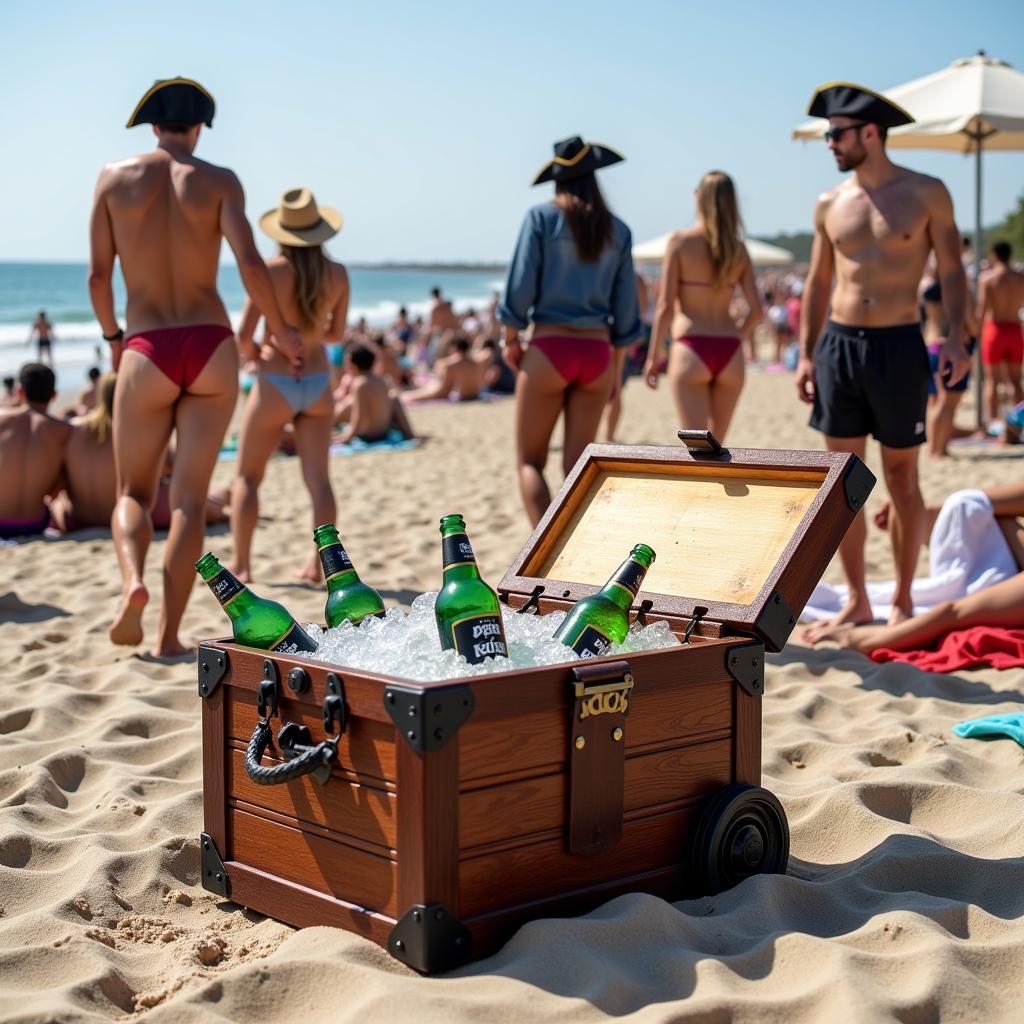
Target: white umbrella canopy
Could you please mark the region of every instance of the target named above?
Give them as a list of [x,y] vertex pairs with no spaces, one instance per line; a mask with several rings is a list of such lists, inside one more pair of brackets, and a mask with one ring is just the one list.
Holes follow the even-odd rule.
[[[988,57],[982,52],[973,57],[959,59],[940,71],[886,90],[883,94],[911,114],[916,122],[891,129],[887,141],[888,148],[929,148],[975,153],[979,136],[985,150],[1024,150],[1024,75],[1005,62]],[[813,118],[797,126],[791,135],[795,139],[821,141],[826,119]]]
[[[748,238],[744,242],[753,264],[760,266],[777,266],[788,265],[794,261],[794,255],[787,250],[753,238]],[[631,252],[635,263],[661,263],[671,233],[667,233],[653,239],[634,245]]]
[[[1003,61],[990,58],[980,50],[974,57],[958,59],[945,69],[887,90],[883,94],[903,108],[915,119],[914,123],[891,129],[886,140],[888,148],[924,148],[950,150],[975,155],[975,221],[974,272],[977,280],[982,252],[982,185],[981,162],[983,150],[1024,151],[1024,75]],[[821,139],[827,120],[813,118],[796,127],[791,135],[795,140]],[[979,354],[976,364],[978,423],[982,424],[982,380],[984,371]]]

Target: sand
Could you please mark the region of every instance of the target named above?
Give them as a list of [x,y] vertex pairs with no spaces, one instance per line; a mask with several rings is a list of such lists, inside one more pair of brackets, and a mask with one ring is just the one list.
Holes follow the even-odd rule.
[[[1024,978],[1024,750],[1011,741],[960,740],[949,729],[958,720],[1019,708],[1024,671],[930,675],[900,664],[876,666],[858,654],[792,645],[769,660],[764,707],[763,783],[780,797],[792,826],[792,862],[787,876],[757,877],[720,896],[671,905],[648,895],[623,896],[582,918],[531,922],[495,956],[436,979],[421,978],[357,936],[326,927],[298,931],[213,897],[198,885],[201,802],[200,711],[192,662],[162,665],[106,640],[120,585],[109,535],[94,530],[63,541],[40,540],[0,550],[0,657],[5,669],[0,698],[0,1018],[9,1021],[103,1021],[134,1016],[154,1021],[599,1021],[900,1021],[1020,1021]],[[333,461],[342,535],[357,566],[393,605],[436,586],[439,574],[438,515],[463,511],[485,576],[495,583],[529,534],[512,475],[512,403],[416,409],[413,422],[431,437],[417,452],[369,453]],[[289,582],[309,553],[309,512],[296,460],[277,458],[267,472],[254,560],[258,591],[284,601],[300,619],[319,620],[323,594]],[[729,440],[737,446],[818,447],[787,376],[753,372]],[[923,465],[925,499],[940,500],[952,489],[1020,479],[1021,458],[990,448]],[[674,417],[665,387],[654,397],[634,380],[626,391],[621,438],[631,442],[674,443]],[[196,588],[182,634],[192,641],[224,634],[226,621],[206,591]],[[872,530],[867,554],[873,579],[892,575],[887,537]],[[146,582],[158,594],[164,538],[157,535]],[[208,547],[228,557],[231,537],[218,529]],[[151,637],[156,627],[156,601],[143,620]],[[215,480],[229,480],[233,465],[223,463]]]

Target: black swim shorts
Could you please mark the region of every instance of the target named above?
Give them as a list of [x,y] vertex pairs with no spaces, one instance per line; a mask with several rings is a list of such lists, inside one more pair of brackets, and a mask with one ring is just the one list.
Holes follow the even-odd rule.
[[928,353],[917,323],[879,328],[861,328],[840,324],[829,320],[814,352],[815,392],[810,425],[828,436],[846,438],[873,435],[883,446],[905,448],[922,444],[926,441],[925,421],[930,373]]

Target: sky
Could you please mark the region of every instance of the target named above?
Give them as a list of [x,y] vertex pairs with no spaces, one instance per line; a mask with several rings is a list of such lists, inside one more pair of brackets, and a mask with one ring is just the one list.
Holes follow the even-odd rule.
[[[725,169],[736,181],[749,235],[808,230],[816,196],[840,180],[824,144],[790,141],[817,84],[847,79],[881,90],[939,69],[980,48],[1024,71],[1024,0],[860,0],[843,4],[692,0],[519,0],[515,2],[246,2],[178,0],[172,4],[49,2],[0,4],[4,54],[0,87],[0,259],[75,260],[87,258],[87,221],[96,176],[103,163],[149,149],[155,143],[148,127],[123,128],[138,99],[156,79],[180,75],[201,81],[218,101],[214,127],[203,132],[196,155],[238,172],[253,222],[288,188],[304,185],[345,214],[345,227],[329,250],[340,260],[506,260],[526,207],[549,198],[552,186],[529,187],[555,140],[576,134],[613,146],[628,158],[599,176],[610,205],[640,241],[692,222],[694,185],[709,168]],[[893,159],[947,181],[961,229],[974,227],[974,159],[951,153],[901,150]],[[1000,221],[1024,191],[1024,153],[992,153],[985,157],[983,220]]]

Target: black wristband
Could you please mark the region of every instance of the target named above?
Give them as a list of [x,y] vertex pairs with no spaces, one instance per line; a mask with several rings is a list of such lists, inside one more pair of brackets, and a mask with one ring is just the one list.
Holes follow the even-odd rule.
[[123,340],[124,336],[124,332],[123,329],[118,328],[114,334],[108,336],[104,334],[102,336],[104,340],[111,343]]

